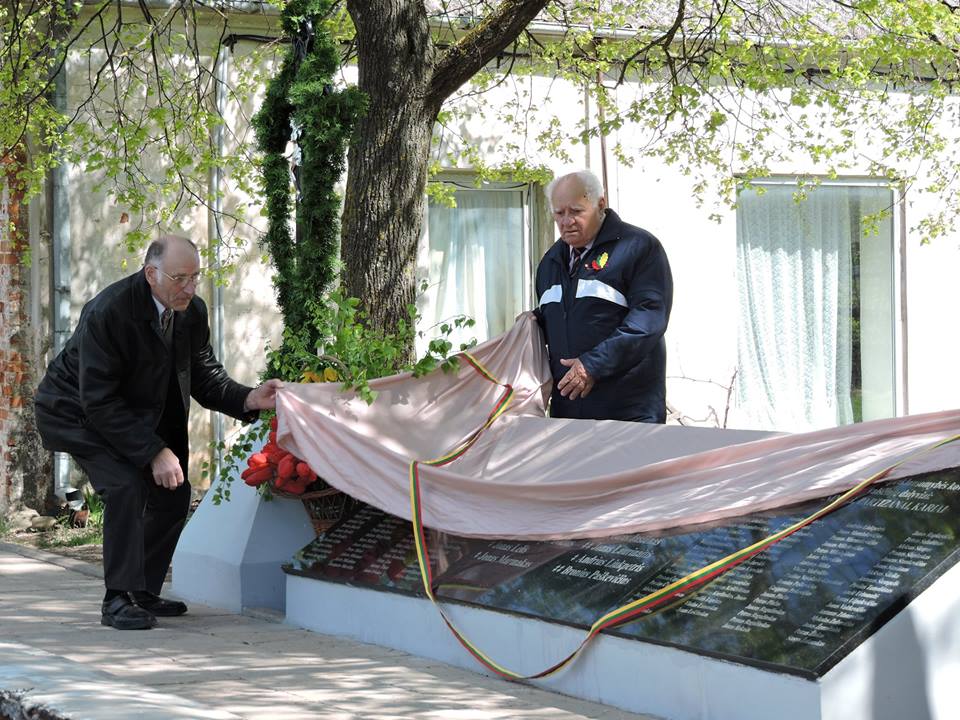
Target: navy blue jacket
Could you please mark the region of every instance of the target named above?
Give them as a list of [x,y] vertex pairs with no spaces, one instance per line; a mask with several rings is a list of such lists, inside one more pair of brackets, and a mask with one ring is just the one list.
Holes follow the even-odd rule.
[[[559,239],[542,258],[536,273],[537,315],[545,335],[554,383],[550,412],[552,417],[626,420],[663,423],[666,418],[665,384],[666,352],[664,337],[672,305],[673,285],[668,259],[660,242],[648,232],[624,222],[609,209],[591,249],[582,256],[573,276],[569,270],[569,247]],[[579,358],[596,383],[587,397],[571,400],[561,397],[555,386],[568,370],[559,359]]]

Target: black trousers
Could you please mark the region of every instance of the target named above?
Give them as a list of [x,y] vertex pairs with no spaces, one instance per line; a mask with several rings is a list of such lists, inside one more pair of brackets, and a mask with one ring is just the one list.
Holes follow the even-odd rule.
[[104,501],[104,533],[103,552],[104,578],[107,589],[125,591],[146,591],[159,594],[189,510],[191,491],[187,476],[188,446],[186,420],[175,373],[171,373],[165,406],[157,431],[180,460],[184,483],[174,491],[155,484],[150,467],[140,468],[112,453],[96,453],[85,457],[73,456],[86,472],[94,488]]
[[92,485],[104,502],[104,527],[103,558],[105,587],[112,590],[131,591],[145,590],[159,595],[189,509],[191,493],[188,481],[173,491],[156,485],[149,468],[142,469],[106,453],[85,457],[73,456],[87,474]]
[[186,480],[189,449],[187,425],[188,404],[181,391],[174,361],[171,329],[165,342],[170,353],[170,370],[162,412],[155,431],[179,460],[185,483],[173,491],[155,484],[150,468],[136,465],[112,449],[106,440],[75,416],[77,410],[69,403],[65,403],[66,417],[57,415],[58,408],[36,407],[37,427],[48,449],[69,452],[86,473],[91,484],[104,501],[104,530],[103,557],[105,586],[111,591],[146,591],[159,594],[189,510],[192,489]]

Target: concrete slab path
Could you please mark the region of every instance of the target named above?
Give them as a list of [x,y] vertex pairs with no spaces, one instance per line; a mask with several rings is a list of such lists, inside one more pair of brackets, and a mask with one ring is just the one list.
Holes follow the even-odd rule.
[[22,692],[25,706],[40,705],[70,720],[175,720],[198,719],[225,720],[375,719],[382,720],[644,720],[642,716],[473,673],[385,648],[313,633],[286,625],[276,613],[248,611],[241,615],[192,604],[187,616],[161,619],[157,629],[121,632],[100,625],[101,569],[95,565],[14,544],[0,542],[0,691]]

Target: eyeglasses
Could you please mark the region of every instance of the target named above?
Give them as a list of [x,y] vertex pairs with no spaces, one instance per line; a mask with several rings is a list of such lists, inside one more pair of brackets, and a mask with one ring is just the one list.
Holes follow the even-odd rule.
[[195,284],[198,282],[204,271],[199,271],[189,274],[184,274],[170,275],[157,266],[153,266],[163,275],[178,285],[186,285],[191,282]]

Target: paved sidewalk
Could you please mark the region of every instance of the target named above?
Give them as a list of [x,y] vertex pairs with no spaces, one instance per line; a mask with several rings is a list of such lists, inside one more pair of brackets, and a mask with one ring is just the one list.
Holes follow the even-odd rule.
[[510,720],[641,720],[642,716],[484,676],[393,650],[300,630],[282,623],[282,618],[267,612],[236,614],[193,604],[182,618],[160,618],[159,627],[148,631],[117,631],[100,625],[101,571],[95,565],[0,541],[0,691],[23,691],[26,706],[41,705],[71,720],[126,720],[235,719],[294,720],[310,718],[351,719]]

